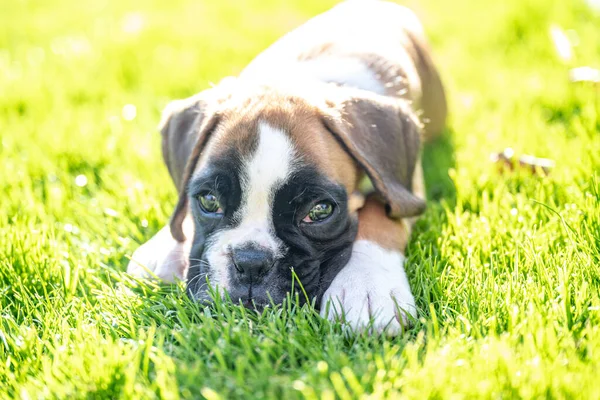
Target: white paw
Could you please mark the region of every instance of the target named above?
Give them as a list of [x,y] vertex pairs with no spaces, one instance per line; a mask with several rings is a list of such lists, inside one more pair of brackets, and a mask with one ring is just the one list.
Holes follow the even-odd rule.
[[404,269],[405,258],[400,252],[385,250],[372,241],[360,240],[354,243],[352,256],[349,262],[338,274],[324,295],[321,304],[321,316],[333,320],[339,320],[357,332],[368,330],[380,333],[384,332],[391,336],[401,333],[410,323],[408,316],[416,317],[416,309],[414,299]]
[[132,256],[128,265],[127,272],[134,276],[144,278],[157,278],[167,282],[172,282],[185,279],[189,263],[189,257],[192,238],[189,231],[186,234],[187,240],[182,243],[177,241],[172,237],[169,226],[167,225],[148,241],[138,248]]

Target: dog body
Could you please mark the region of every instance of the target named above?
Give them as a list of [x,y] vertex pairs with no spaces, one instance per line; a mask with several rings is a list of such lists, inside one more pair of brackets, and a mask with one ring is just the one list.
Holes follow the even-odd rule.
[[[442,130],[446,116],[446,103],[442,84],[429,55],[420,23],[409,9],[390,3],[375,1],[347,1],[316,17],[281,39],[257,57],[237,78],[225,78],[221,83],[190,98],[171,103],[165,110],[161,124],[163,155],[180,196],[170,224],[135,252],[127,271],[140,276],[150,271],[162,279],[187,278],[188,294],[199,301],[208,300],[208,284],[227,292],[234,301],[257,307],[281,301],[300,281],[309,300],[315,299],[323,316],[334,318],[341,314],[353,328],[371,327],[394,334],[400,330],[408,315],[416,316],[414,300],[403,267],[404,253],[412,222],[425,208],[419,153],[421,136],[433,136]],[[362,194],[358,185],[365,177],[370,179],[375,192]]]

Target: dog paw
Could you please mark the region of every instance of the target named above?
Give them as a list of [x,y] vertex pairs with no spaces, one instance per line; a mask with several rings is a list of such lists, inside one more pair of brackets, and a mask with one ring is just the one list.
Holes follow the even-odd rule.
[[401,252],[385,250],[375,243],[364,240],[360,240],[354,243],[352,256],[349,262],[337,275],[323,297],[321,304],[321,316],[333,321],[338,320],[356,332],[366,331],[386,334],[392,336],[399,334],[410,324],[412,318],[416,317],[416,309],[414,300],[403,266],[405,259]]
[[191,241],[188,235],[188,240],[182,243],[177,241],[172,237],[169,226],[166,226],[148,241],[138,248],[133,254],[128,265],[127,272],[134,276],[142,278],[156,278],[168,282],[172,282],[185,279],[188,267]]

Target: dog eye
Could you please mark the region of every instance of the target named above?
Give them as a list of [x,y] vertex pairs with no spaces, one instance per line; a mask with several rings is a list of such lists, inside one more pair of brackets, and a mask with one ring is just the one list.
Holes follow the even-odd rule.
[[199,203],[202,210],[207,213],[218,214],[222,214],[223,212],[222,208],[217,198],[214,194],[209,193],[205,193],[198,196]]
[[321,202],[316,204],[303,219],[302,222],[311,223],[323,221],[330,217],[333,211],[333,205],[329,202]]

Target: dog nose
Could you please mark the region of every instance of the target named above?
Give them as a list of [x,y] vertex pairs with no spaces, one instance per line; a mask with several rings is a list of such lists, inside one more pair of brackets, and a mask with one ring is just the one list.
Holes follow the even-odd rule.
[[242,275],[255,276],[263,274],[271,268],[274,262],[274,256],[271,251],[263,248],[255,247],[245,247],[241,248],[235,249],[232,252],[232,259],[236,268]]

